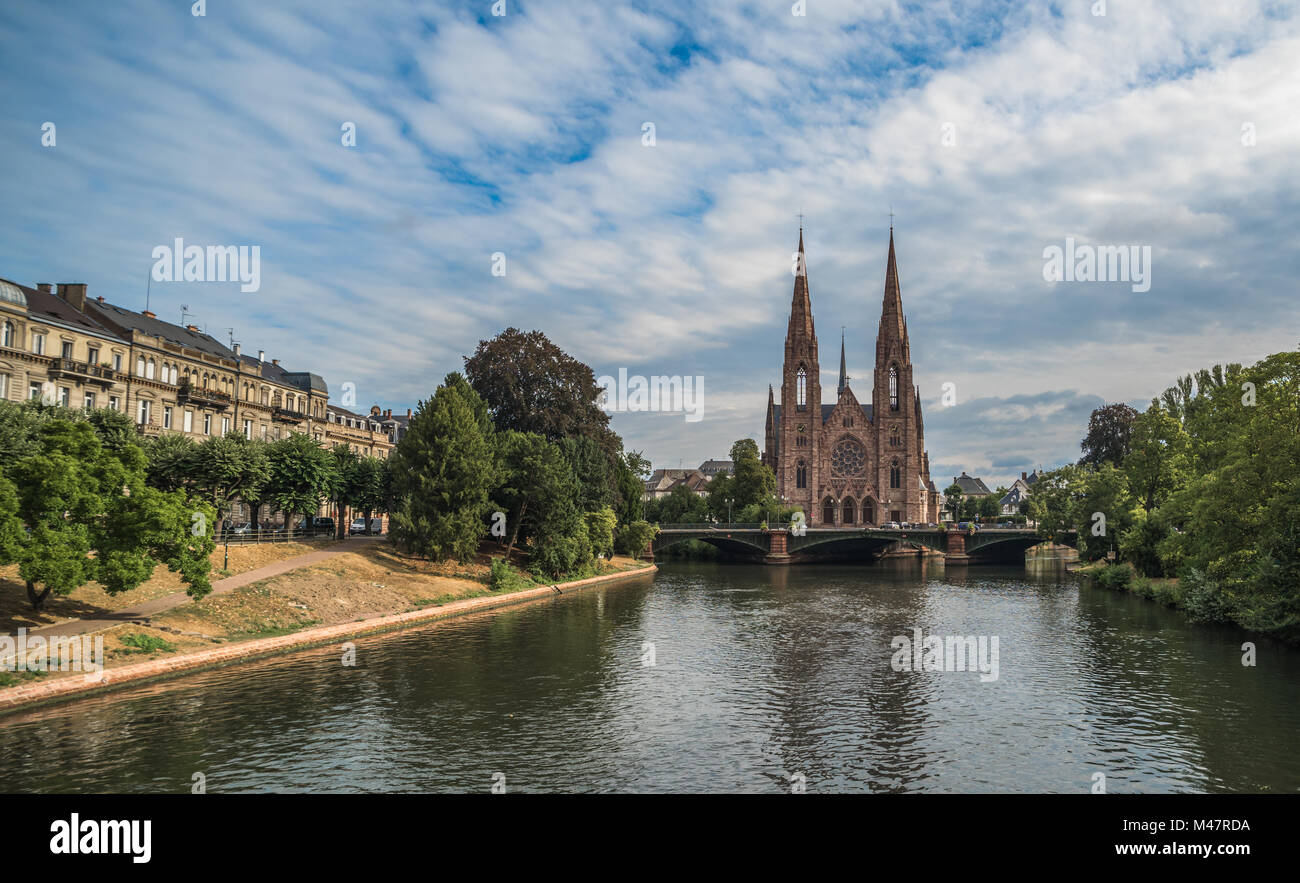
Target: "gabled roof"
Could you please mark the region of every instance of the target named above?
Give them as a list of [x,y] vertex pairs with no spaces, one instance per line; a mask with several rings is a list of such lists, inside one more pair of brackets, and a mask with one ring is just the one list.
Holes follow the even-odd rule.
[[982,480],[977,477],[968,476],[964,471],[960,476],[954,478],[954,482],[959,486],[965,495],[987,495],[991,493]]

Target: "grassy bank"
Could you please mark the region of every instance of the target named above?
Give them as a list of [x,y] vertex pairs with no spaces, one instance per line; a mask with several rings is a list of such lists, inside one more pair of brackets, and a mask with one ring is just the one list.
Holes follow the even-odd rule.
[[[218,595],[212,595],[153,616],[146,624],[128,623],[95,633],[104,638],[105,668],[111,669],[143,661],[184,655],[221,645],[292,634],[307,628],[357,622],[439,606],[466,599],[508,594],[554,584],[505,562],[481,556],[470,564],[437,563],[402,555],[387,543],[367,545],[312,566],[304,567]],[[566,581],[644,569],[647,565],[629,558],[616,558],[567,576]],[[43,674],[16,672],[1,687],[66,677],[73,673],[48,672]]]
[[[13,634],[21,627],[30,630],[74,619],[88,619],[178,592],[184,592],[187,587],[177,575],[162,565],[157,566],[149,579],[134,589],[114,595],[107,593],[98,583],[90,582],[65,596],[51,594],[41,611],[35,611],[27,599],[24,584],[20,578],[17,565],[0,567],[0,633]],[[243,573],[281,560],[332,547],[338,542],[329,538],[319,540],[230,546],[227,568],[224,547],[218,547],[210,557],[212,568],[210,577],[213,581]]]

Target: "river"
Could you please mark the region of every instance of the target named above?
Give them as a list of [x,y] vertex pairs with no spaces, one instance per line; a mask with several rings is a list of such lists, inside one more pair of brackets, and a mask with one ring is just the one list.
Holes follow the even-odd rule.
[[[1158,604],[1084,585],[1058,568],[993,567],[945,568],[929,562],[899,561],[871,565],[790,567],[670,562],[654,578],[358,640],[356,666],[343,666],[341,647],[315,649],[252,664],[214,670],[0,718],[0,790],[7,792],[188,792],[199,772],[209,792],[487,792],[658,792],[1065,792],[1088,793],[1101,773],[1108,792],[1295,792],[1300,790],[1300,652],[1261,640],[1255,667],[1241,665],[1243,634],[1227,627],[1194,626]],[[921,634],[997,637],[997,680],[973,671],[895,671],[893,638]]]

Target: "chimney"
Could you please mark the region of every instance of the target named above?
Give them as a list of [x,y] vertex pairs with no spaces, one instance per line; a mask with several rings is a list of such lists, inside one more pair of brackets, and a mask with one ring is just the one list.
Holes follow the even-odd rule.
[[97,303],[102,304],[105,302],[105,298],[101,295],[102,296],[97,296],[96,301]]
[[271,360],[273,365],[278,367],[279,365],[279,360],[277,359],[273,359]]
[[406,417],[407,415],[408,421],[412,416],[412,410],[408,406],[407,413]]
[[1021,475],[1022,480],[1027,478],[1027,474],[1024,470],[1023,472],[1022,470]]
[[233,343],[233,352],[236,357],[236,360],[239,360],[241,353],[241,345],[238,343]]
[[59,286],[59,295],[72,306],[79,311],[84,311],[87,285],[83,283],[61,283]]
[[258,350],[258,359],[259,365],[265,361],[265,350]]
[[51,293],[52,287],[50,283],[38,283],[36,287],[40,291],[46,293]]
[[152,319],[157,318],[155,313],[148,310],[143,310],[140,314],[144,316]]
[[191,324],[185,326],[187,331],[193,332],[197,332],[199,331],[198,327]]

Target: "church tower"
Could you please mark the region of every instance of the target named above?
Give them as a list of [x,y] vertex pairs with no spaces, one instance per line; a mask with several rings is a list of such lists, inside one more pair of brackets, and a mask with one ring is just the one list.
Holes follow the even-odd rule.
[[807,265],[801,227],[796,261],[792,302],[785,345],[781,392],[781,418],[779,427],[777,476],[779,497],[791,504],[803,506],[806,513],[813,513],[821,424],[821,393],[817,338],[815,332],[809,291]]
[[921,464],[919,391],[914,385],[907,326],[903,312],[893,236],[891,226],[883,301],[877,337],[873,392],[873,418],[877,447],[877,485],[880,495],[882,521],[920,521],[924,510],[920,478],[923,474]]

